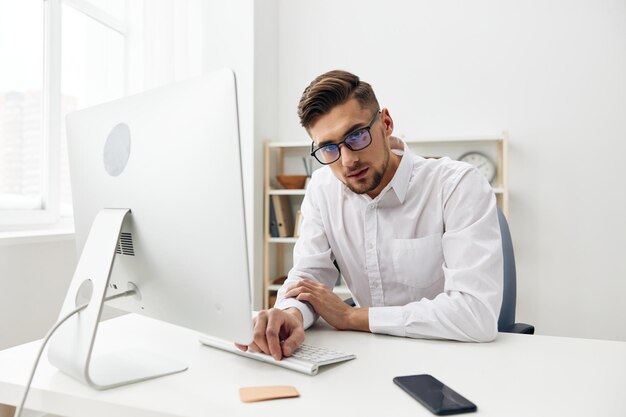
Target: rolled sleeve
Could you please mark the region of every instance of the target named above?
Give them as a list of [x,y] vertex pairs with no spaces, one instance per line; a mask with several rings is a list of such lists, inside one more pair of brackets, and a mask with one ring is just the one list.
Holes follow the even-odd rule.
[[405,321],[403,317],[403,307],[399,306],[395,307],[370,307],[368,311],[369,324],[370,332],[390,335],[404,337],[406,336],[406,332]]

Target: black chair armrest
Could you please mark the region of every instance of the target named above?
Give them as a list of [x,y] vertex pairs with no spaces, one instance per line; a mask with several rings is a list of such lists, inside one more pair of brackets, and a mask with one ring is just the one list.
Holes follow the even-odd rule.
[[352,297],[348,298],[349,299],[344,300],[344,303],[351,307],[355,307],[356,305]]
[[502,330],[502,332],[511,333],[524,334],[528,334],[532,335],[535,331],[535,327],[532,325],[527,324],[523,323],[514,323],[514,324]]

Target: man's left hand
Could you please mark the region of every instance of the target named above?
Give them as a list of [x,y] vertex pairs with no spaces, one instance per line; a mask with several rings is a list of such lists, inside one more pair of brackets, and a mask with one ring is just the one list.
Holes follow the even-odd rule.
[[346,304],[324,284],[308,279],[303,279],[298,282],[289,288],[285,294],[285,298],[293,297],[300,301],[310,303],[317,313],[332,326],[340,330],[356,330],[369,331],[368,312],[366,308],[352,308]]

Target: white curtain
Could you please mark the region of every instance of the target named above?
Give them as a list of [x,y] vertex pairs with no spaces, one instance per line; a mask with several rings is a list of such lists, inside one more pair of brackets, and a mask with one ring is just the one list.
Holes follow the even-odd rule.
[[199,75],[202,71],[202,28],[203,6],[202,0],[142,0],[144,1],[129,1],[128,24],[128,47],[127,51],[128,73],[127,92],[131,94]]

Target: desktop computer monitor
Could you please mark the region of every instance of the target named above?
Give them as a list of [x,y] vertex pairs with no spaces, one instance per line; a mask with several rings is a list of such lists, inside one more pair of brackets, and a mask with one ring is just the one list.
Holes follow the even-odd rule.
[[62,309],[61,316],[75,308],[82,293],[87,292],[88,307],[61,326],[50,342],[49,357],[51,363],[67,373],[97,388],[107,388],[187,369],[174,359],[172,368],[162,368],[163,358],[155,357],[139,368],[155,368],[152,376],[139,369],[134,373],[128,369],[151,355],[144,353],[125,353],[106,358],[92,358],[91,354],[105,296],[130,289],[135,290],[135,295],[117,299],[110,304],[117,308],[145,315],[231,341],[248,344],[252,338],[251,303],[235,75],[231,70],[220,70],[201,77],[156,89],[72,113],[67,118],[67,133],[77,247],[80,259]]

